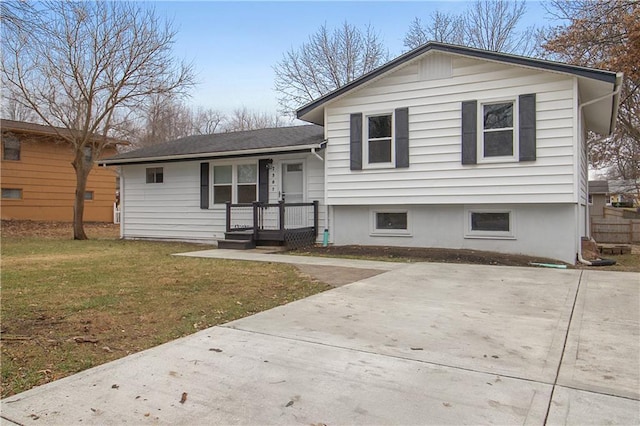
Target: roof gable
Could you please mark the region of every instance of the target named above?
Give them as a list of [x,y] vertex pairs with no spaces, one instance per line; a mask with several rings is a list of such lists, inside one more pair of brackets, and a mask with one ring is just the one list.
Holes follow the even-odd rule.
[[[328,103],[348,95],[353,91],[389,75],[429,54],[451,55],[476,59],[564,74],[573,76],[596,83],[594,90],[580,90],[595,98],[596,94],[611,93],[611,87],[615,87],[620,78],[617,74],[613,72],[565,64],[556,62],[525,57],[442,43],[430,42],[422,46],[408,52],[351,82],[301,107],[296,113],[298,118],[310,122],[320,125],[324,125],[324,108]],[[615,116],[615,107],[610,107],[609,111]],[[601,126],[599,130],[604,127],[610,127],[606,130],[612,131],[611,126]],[[608,120],[607,125],[613,120]],[[588,89],[592,89],[590,85]]]

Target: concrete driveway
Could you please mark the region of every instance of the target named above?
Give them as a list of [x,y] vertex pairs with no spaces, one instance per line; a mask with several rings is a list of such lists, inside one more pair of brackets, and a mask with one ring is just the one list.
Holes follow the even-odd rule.
[[[2,400],[2,419],[8,424],[289,424],[317,425],[356,424],[640,424],[640,274],[573,270],[557,270],[445,264],[382,264],[378,275],[262,313],[213,328]],[[376,269],[376,262],[319,260],[321,266]],[[217,250],[205,257],[244,256]],[[270,255],[254,255],[253,260],[275,261]],[[274,255],[278,261],[297,262],[290,256]]]

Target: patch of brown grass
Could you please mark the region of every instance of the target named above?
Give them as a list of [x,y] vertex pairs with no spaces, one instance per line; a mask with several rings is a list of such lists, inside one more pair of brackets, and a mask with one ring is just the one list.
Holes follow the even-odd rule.
[[[3,227],[2,254],[1,356],[2,398],[30,388],[206,328],[277,306],[328,289],[327,285],[301,276],[294,267],[287,265],[191,258],[170,255],[174,253],[198,250],[205,247],[191,244],[100,239],[73,241],[70,235],[61,239],[59,232],[66,234],[65,226],[38,226],[27,229],[26,225]],[[8,228],[17,233],[7,236],[4,232]],[[24,234],[15,231],[22,228]]]

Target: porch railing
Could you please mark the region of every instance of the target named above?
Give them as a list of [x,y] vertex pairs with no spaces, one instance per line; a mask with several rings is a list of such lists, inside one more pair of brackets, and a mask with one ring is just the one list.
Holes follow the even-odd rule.
[[260,231],[278,231],[282,235],[288,230],[307,228],[313,228],[315,234],[317,237],[318,229],[318,200],[311,203],[289,203],[281,202],[273,204],[256,202],[252,203],[236,204],[226,203],[226,232],[253,230],[256,240]]

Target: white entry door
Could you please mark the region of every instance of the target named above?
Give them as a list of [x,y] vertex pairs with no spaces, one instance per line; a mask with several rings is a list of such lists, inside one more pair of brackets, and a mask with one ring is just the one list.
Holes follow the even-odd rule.
[[302,162],[286,163],[282,164],[282,200],[288,203],[300,203],[304,202],[304,187],[303,164]]

